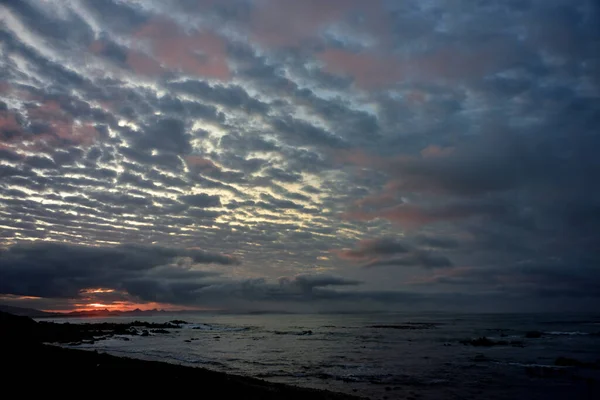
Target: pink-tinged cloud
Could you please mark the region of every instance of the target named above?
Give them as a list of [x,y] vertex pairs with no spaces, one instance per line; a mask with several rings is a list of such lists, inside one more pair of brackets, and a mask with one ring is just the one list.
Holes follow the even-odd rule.
[[[345,50],[335,49],[329,49],[317,54],[317,58],[325,64],[325,70],[334,74],[351,76],[359,87],[366,89],[381,89],[401,81],[454,83],[465,80],[476,79],[503,69],[515,62],[518,58],[517,52],[505,42],[497,41],[479,48],[466,50],[455,46],[440,48],[424,54],[415,55],[410,58],[403,59],[380,52],[368,52],[356,53]],[[415,94],[408,101],[423,101],[422,95]]]
[[356,81],[357,85],[365,89],[374,89],[381,88],[401,80],[407,75],[404,66],[398,60],[388,57],[384,57],[369,53],[355,53],[344,50],[334,49],[329,49],[318,54],[317,58],[325,64],[325,70],[330,73],[342,75],[349,75]]
[[88,48],[91,52],[95,54],[99,54],[103,52],[105,50],[106,46],[105,42],[101,40],[94,40],[88,47]]
[[160,64],[154,59],[143,53],[134,51],[129,51],[127,55],[126,62],[137,74],[145,75],[150,76],[156,76],[161,74],[165,71]]
[[4,81],[0,81],[0,94],[5,94],[11,91],[11,85],[8,83]]
[[443,148],[439,146],[435,145],[431,145],[421,150],[421,156],[426,159],[429,158],[442,157],[450,155],[454,152],[454,148],[452,147],[445,147]]
[[352,12],[360,12],[366,19],[365,28],[368,32],[381,37],[385,40],[390,31],[388,18],[382,7],[382,0],[326,0],[262,0],[257,3],[253,11],[250,28],[253,39],[268,47],[276,47],[297,46],[306,41],[318,38],[328,26],[344,22]]
[[87,122],[77,122],[67,113],[61,108],[59,103],[55,101],[45,101],[39,105],[29,109],[28,114],[30,121],[39,123],[49,127],[48,131],[33,135],[26,134],[19,125],[19,134],[10,140],[12,143],[19,146],[24,142],[33,142],[35,147],[43,141],[51,145],[61,144],[59,141],[65,141],[72,145],[88,146],[93,144],[100,135],[93,125]]
[[386,184],[381,192],[369,195],[354,202],[353,206],[356,210],[373,209],[381,209],[396,206],[404,202],[397,196],[403,184],[401,181],[391,180]]
[[191,155],[184,158],[189,168],[219,170],[219,167],[216,166],[213,161],[210,160],[203,157],[194,155]]
[[378,208],[388,207],[399,203],[399,201],[393,193],[385,192],[378,194],[370,195],[356,201],[354,205],[358,208],[369,208],[373,207]]
[[224,39],[210,32],[184,32],[175,24],[170,21],[161,19],[151,21],[145,25],[134,34],[134,40],[150,48],[153,58],[137,51],[132,51],[128,54],[127,61],[131,68],[140,74],[154,75],[161,72],[160,66],[167,70],[175,70],[187,74],[223,80],[228,80],[230,76],[230,71],[227,59],[227,48]]
[[336,163],[352,165],[364,168],[384,168],[389,162],[388,158],[370,154],[363,150],[358,148],[352,149],[340,149],[332,150],[331,154]]
[[0,81],[0,94],[17,99],[25,101],[38,101],[42,98],[37,94],[32,93],[27,87],[17,87],[13,86],[9,83],[4,81]]
[[428,97],[426,92],[424,92],[420,90],[411,90],[405,97],[406,101],[410,104],[414,106],[418,106],[424,104],[427,100]]

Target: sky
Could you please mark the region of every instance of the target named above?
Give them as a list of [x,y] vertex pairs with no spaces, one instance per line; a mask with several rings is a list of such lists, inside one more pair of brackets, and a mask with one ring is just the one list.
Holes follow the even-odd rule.
[[160,308],[303,312],[427,310],[480,311],[586,311],[600,306],[600,49],[600,3],[590,0],[1,0],[0,5],[0,303],[49,310]]

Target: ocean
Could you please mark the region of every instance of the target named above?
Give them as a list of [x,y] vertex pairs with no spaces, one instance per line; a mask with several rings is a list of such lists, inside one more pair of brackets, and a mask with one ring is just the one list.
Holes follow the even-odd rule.
[[[109,353],[114,355],[171,362],[264,379],[270,381],[348,393],[375,399],[571,399],[599,399],[600,365],[600,315],[506,314],[395,313],[389,314],[213,314],[193,314],[130,318],[120,317],[96,319],[52,319],[56,322],[82,323],[91,322],[130,322],[137,319],[152,322],[165,322],[176,319],[188,321],[182,328],[145,336],[115,337],[90,344],[66,346]],[[472,346],[468,340],[485,337],[494,342],[493,346]]]

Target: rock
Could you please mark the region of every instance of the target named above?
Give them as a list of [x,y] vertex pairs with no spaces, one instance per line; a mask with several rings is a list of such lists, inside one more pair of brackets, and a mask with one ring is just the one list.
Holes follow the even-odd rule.
[[526,338],[541,338],[543,334],[539,331],[527,331],[525,335]]
[[169,321],[169,323],[177,325],[188,324],[188,322],[181,320],[171,320],[173,321]]
[[134,335],[138,335],[138,332],[136,328],[134,327],[124,328],[126,327],[118,327],[114,328],[114,333],[116,334],[120,334],[127,335],[125,334]]
[[191,343],[191,340],[184,340],[184,342],[189,343]]
[[168,334],[171,333],[167,330],[163,329],[154,329],[150,332],[160,334]]
[[311,335],[313,334],[312,330],[308,330],[304,331],[302,331],[302,332],[298,334],[300,335]]
[[149,336],[149,334],[148,330],[143,330],[141,334],[141,336],[145,337]]

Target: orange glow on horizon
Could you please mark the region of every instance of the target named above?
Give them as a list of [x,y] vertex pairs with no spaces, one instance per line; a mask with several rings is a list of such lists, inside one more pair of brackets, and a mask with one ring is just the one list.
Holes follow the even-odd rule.
[[127,312],[136,310],[145,311],[157,310],[168,311],[216,311],[221,309],[193,306],[186,306],[163,303],[158,303],[154,302],[148,303],[137,303],[122,301],[117,301],[108,304],[100,303],[81,303],[73,304],[73,309],[45,309],[41,311],[57,313],[86,312],[98,312],[106,310],[112,312]]
[[87,289],[83,289],[79,292],[82,293],[90,294],[99,293],[112,293],[116,291],[114,289],[100,288],[89,288]]
[[113,307],[112,305],[108,305],[97,303],[93,303],[89,304],[90,307],[99,308],[106,308]]

